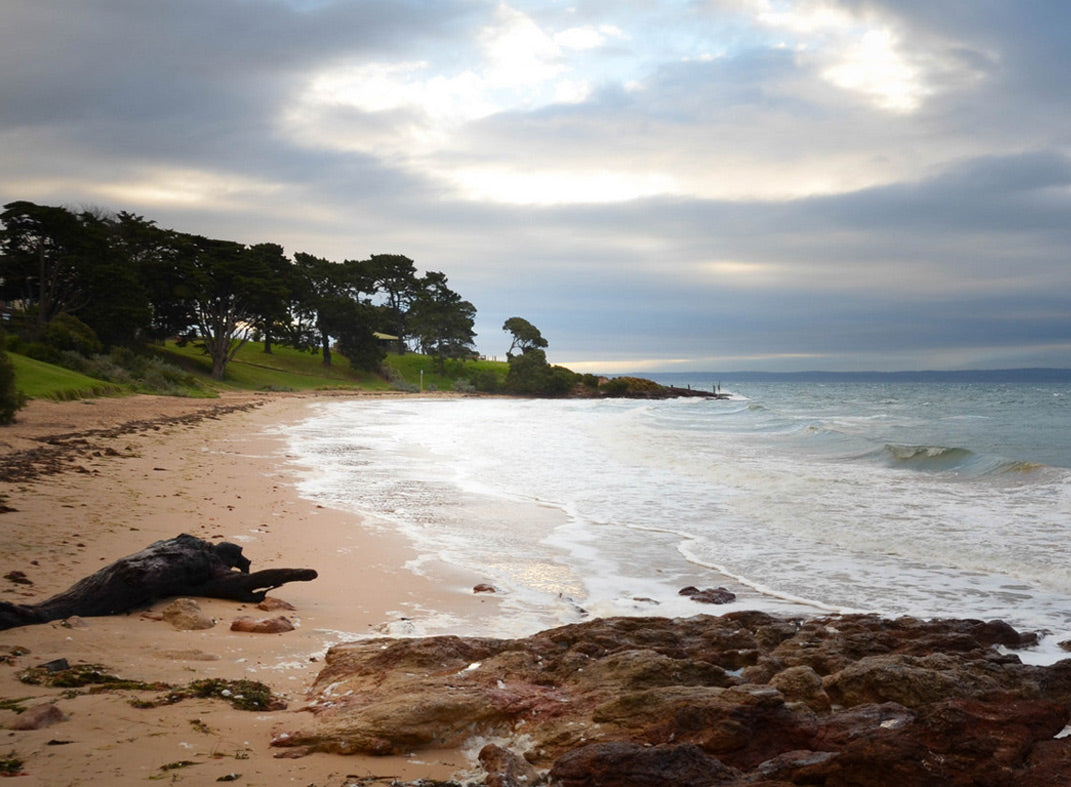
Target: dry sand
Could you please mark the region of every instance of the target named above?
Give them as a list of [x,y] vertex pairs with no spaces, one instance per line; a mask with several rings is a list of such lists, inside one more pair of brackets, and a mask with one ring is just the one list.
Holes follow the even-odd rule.
[[[332,643],[380,632],[425,608],[449,610],[461,617],[496,614],[494,599],[471,591],[482,578],[448,573],[434,579],[414,575],[403,567],[414,554],[404,539],[361,526],[360,516],[319,506],[297,496],[283,440],[271,427],[304,418],[315,395],[233,394],[214,401],[144,396],[62,403],[32,401],[14,426],[0,428],[0,462],[8,480],[0,481],[0,501],[9,509],[0,515],[0,599],[22,603],[41,601],[118,558],[180,533],[241,543],[255,570],[274,567],[315,568],[320,576],[313,582],[288,584],[271,594],[296,606],[296,612],[264,612],[237,602],[199,598],[201,609],[218,621],[213,629],[181,632],[147,614],[89,618],[83,628],[58,622],[0,631],[0,657],[19,647],[30,651],[0,666],[0,697],[30,706],[53,699],[69,720],[34,732],[9,730],[16,711],[0,708],[0,760],[11,753],[23,761],[24,785],[143,784],[148,780],[207,785],[235,773],[243,785],[342,785],[373,776],[443,779],[471,765],[460,752],[419,752],[407,757],[370,758],[317,754],[298,759],[280,759],[269,745],[273,733],[304,726],[303,698]],[[103,664],[123,678],[183,685],[201,677],[260,680],[289,701],[288,710],[262,713],[235,710],[219,700],[189,700],[153,709],[135,709],[128,700],[145,692],[125,691],[64,696],[61,691],[23,684],[15,677],[24,668],[58,659]],[[228,626],[238,616],[270,617],[285,613],[299,628],[284,634],[233,633]],[[30,586],[3,578],[12,571],[24,571]],[[60,435],[59,445],[43,442]]]

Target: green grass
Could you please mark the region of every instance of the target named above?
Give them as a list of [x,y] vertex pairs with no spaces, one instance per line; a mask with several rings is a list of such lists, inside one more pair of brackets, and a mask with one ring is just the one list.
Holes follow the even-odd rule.
[[262,343],[245,343],[227,367],[224,381],[210,380],[211,362],[201,349],[191,344],[181,347],[169,341],[163,348],[154,348],[162,358],[196,375],[216,390],[312,390],[338,388],[357,388],[369,390],[389,389],[389,384],[376,374],[352,370],[347,360],[339,354],[333,354],[331,367],[323,366],[321,355],[284,347],[275,346],[270,354],[264,352]]
[[[390,390],[395,387],[416,391],[420,389],[423,369],[423,391],[453,391],[457,380],[466,380],[471,384],[478,375],[493,375],[501,384],[509,368],[505,362],[447,360],[441,372],[437,371],[433,358],[418,354],[388,355],[383,364],[390,372],[385,375],[352,370],[344,356],[334,353],[331,367],[323,366],[320,354],[275,346],[270,354],[264,352],[262,343],[246,343],[227,367],[225,380],[211,380],[211,362],[201,349],[192,344],[181,347],[172,341],[150,349],[154,354],[194,376],[201,388],[187,391],[185,395],[202,396],[230,390],[274,391],[298,391],[344,389],[369,390]],[[65,400],[134,393],[132,389],[98,380],[70,370],[8,352],[15,365],[17,387],[30,398],[46,398]]]
[[14,353],[7,353],[15,368],[17,388],[30,398],[48,398],[62,401],[103,396],[118,395],[126,393],[121,386],[95,379],[73,371]]
[[436,390],[445,391],[453,390],[455,381],[460,380],[472,381],[475,376],[481,374],[494,374],[501,386],[508,371],[508,363],[478,360],[474,361],[446,360],[442,372],[436,371],[434,360],[430,357],[412,353],[403,355],[389,355],[385,362],[401,380],[410,386],[420,387],[422,370],[424,391]]

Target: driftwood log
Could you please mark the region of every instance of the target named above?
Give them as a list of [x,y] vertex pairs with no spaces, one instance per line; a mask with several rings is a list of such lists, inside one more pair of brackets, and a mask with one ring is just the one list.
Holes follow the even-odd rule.
[[148,605],[161,598],[176,596],[198,596],[250,602],[261,602],[268,591],[291,581],[309,581],[317,577],[316,570],[286,568],[270,569],[249,573],[251,562],[243,555],[241,546],[227,542],[213,544],[186,533],[174,538],[155,542],[139,552],[120,559],[78,582],[65,591],[37,604],[16,604],[0,601],[0,630],[65,618],[75,615],[84,617],[119,614]]

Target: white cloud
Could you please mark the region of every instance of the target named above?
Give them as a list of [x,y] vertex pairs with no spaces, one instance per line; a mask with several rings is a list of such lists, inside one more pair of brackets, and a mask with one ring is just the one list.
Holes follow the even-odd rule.
[[933,91],[929,84],[931,75],[918,64],[919,57],[913,56],[887,20],[868,16],[854,16],[839,6],[820,0],[793,3],[775,2],[771,0],[752,0],[752,13],[759,24],[795,36],[792,47],[803,61],[817,64],[820,75],[839,88],[857,93],[882,109],[897,112],[916,111]]
[[484,200],[514,204],[540,205],[621,202],[671,192],[674,185],[669,177],[661,174],[626,171],[590,171],[582,172],[561,170],[520,171],[503,166],[497,167],[460,169],[446,175],[466,199],[480,201]]
[[166,207],[233,208],[250,199],[261,199],[281,192],[284,188],[279,184],[227,173],[169,167],[147,167],[134,172],[129,177],[121,177],[111,182],[98,183],[93,191],[110,204],[135,204]]
[[608,38],[624,39],[628,38],[621,29],[612,25],[573,27],[554,34],[553,41],[564,49],[581,51],[596,49],[606,43]]
[[838,62],[831,65],[823,71],[823,76],[839,87],[856,91],[869,97],[881,108],[895,111],[910,112],[919,108],[923,101],[932,91],[926,86],[919,68],[913,65],[898,52],[897,41],[889,30],[868,30],[858,42],[844,49]]
[[553,37],[545,32],[527,15],[502,3],[496,9],[494,23],[483,28],[478,37],[488,62],[483,70],[483,77],[490,86],[508,87],[514,90],[524,86],[541,86],[558,76],[565,68],[562,59],[562,50]]

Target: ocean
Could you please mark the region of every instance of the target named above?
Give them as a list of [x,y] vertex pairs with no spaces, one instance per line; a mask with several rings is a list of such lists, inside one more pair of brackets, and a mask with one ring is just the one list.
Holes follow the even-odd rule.
[[[729,399],[596,400],[418,397],[325,401],[286,432],[301,493],[325,505],[367,514],[362,526],[403,533],[420,556],[409,568],[429,572],[439,561],[468,570],[496,588],[499,612],[478,621],[461,622],[428,609],[408,620],[398,633],[518,636],[556,625],[611,615],[685,616],[750,608],[801,616],[840,612],[1006,620],[1018,628],[1046,633],[1037,660],[1056,658],[1056,642],[1071,638],[1071,382],[751,381],[693,376],[663,381],[708,390],[719,385]],[[729,588],[738,598],[727,606],[702,605],[678,593],[686,586]]]

